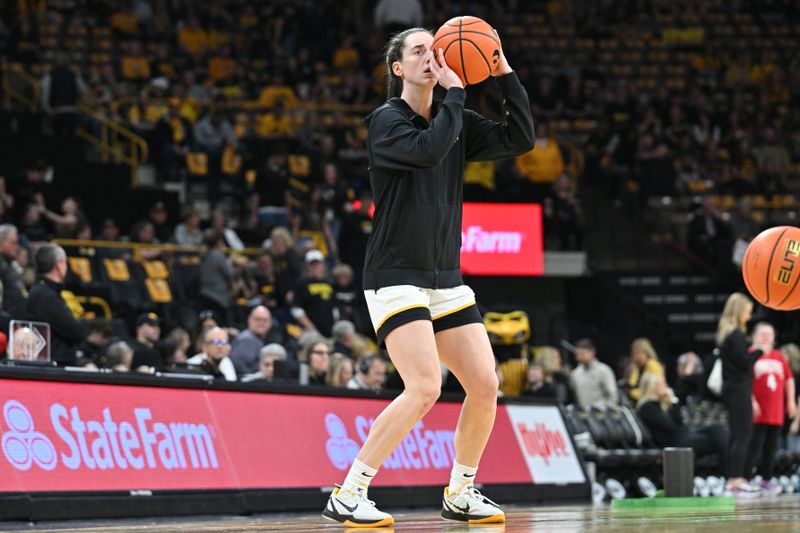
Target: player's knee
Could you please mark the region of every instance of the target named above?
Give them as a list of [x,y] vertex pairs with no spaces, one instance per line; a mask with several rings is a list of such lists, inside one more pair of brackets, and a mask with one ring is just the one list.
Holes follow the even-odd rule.
[[467,388],[466,393],[474,398],[483,399],[491,399],[496,397],[499,386],[499,382],[497,374],[493,372],[485,372],[478,376],[474,376]]
[[423,384],[419,384],[408,391],[412,398],[413,398],[417,401],[419,410],[425,413],[433,406],[438,399],[441,393],[441,380],[430,380]]

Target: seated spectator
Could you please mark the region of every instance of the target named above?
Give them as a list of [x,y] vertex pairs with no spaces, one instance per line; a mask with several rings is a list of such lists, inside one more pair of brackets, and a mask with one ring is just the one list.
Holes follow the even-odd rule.
[[267,253],[262,253],[256,259],[251,275],[255,282],[259,299],[263,305],[272,311],[276,310],[279,305],[279,296],[277,290],[277,280],[275,275],[272,257]]
[[343,264],[339,264],[332,269],[333,286],[334,290],[333,296],[340,320],[347,320],[353,323],[358,331],[367,332],[371,331],[371,325],[364,297],[364,293],[360,286],[355,282],[353,270],[349,265]]
[[218,111],[212,111],[199,120],[194,126],[193,133],[196,149],[209,155],[210,160],[210,164],[218,163],[222,155],[225,145],[236,145],[236,136],[232,125],[222,113]]
[[555,388],[546,378],[542,366],[534,362],[528,366],[526,384],[522,396],[547,399],[557,399],[557,393]]
[[237,381],[237,375],[233,364],[228,356],[230,352],[230,344],[227,331],[219,327],[214,327],[205,332],[204,337],[204,352],[199,353],[188,359],[187,364],[191,366],[195,366],[216,378],[220,378],[229,381]]
[[2,224],[0,228],[0,281],[2,289],[2,311],[8,315],[7,319],[16,317],[20,318],[24,315],[28,293],[23,283],[21,274],[14,266],[19,248],[18,243],[18,231],[12,224]]
[[30,204],[26,207],[20,227],[20,232],[26,237],[28,242],[41,242],[49,240],[50,236],[50,232],[42,216],[40,207],[35,204]]
[[124,341],[118,341],[111,344],[106,351],[105,358],[105,363],[104,367],[112,370],[115,372],[128,372],[132,370],[133,354],[133,349]]
[[113,332],[111,323],[108,319],[96,318],[89,322],[89,334],[78,347],[78,357],[86,358],[92,361],[100,368],[108,366],[104,362],[106,349]]
[[347,387],[349,380],[353,377],[354,371],[354,364],[352,359],[347,356],[340,353],[335,353],[331,356],[329,370],[326,380],[327,385],[334,387],[338,387],[343,388]]
[[325,385],[330,362],[330,346],[326,340],[318,337],[319,340],[315,340],[307,344],[304,349],[300,352],[298,359],[301,363],[306,363],[309,368],[309,384],[316,385]]
[[356,365],[355,374],[347,383],[347,388],[354,390],[366,390],[379,391],[383,386],[386,380],[387,367],[386,362],[383,358],[378,355],[372,354],[367,354],[362,356]]
[[689,251],[699,258],[713,266],[717,267],[730,264],[732,242],[732,238],[729,226],[723,219],[719,206],[719,201],[711,195],[704,197],[702,207],[695,215],[689,225],[687,234]]
[[184,246],[202,246],[204,237],[203,233],[200,229],[200,217],[194,209],[188,209],[184,215],[184,222],[179,224],[175,229],[173,240],[177,245]]
[[276,289],[280,301],[285,301],[288,293],[292,291],[301,275],[301,259],[294,248],[294,242],[289,231],[285,228],[279,226],[273,229],[270,235],[269,244],[264,246],[269,249],[273,262],[273,267],[276,280]]
[[557,180],[550,194],[545,198],[543,207],[546,230],[550,237],[557,240],[560,250],[578,250],[582,249],[583,231],[581,221],[582,211],[579,201],[575,194],[572,178],[563,173]]
[[77,347],[84,337],[83,328],[74,316],[61,296],[64,281],[68,270],[66,253],[59,245],[45,244],[40,247],[35,256],[35,263],[39,278],[31,289],[26,308],[27,317],[32,321],[47,322],[50,326],[50,347],[51,359],[62,365],[74,364],[77,360],[76,353]]
[[168,366],[173,366],[177,364],[185,364],[188,358],[188,354],[191,347],[191,339],[189,333],[182,328],[178,327],[172,330],[166,337],[165,340],[170,342],[174,347],[169,359],[163,359]]
[[697,401],[701,401],[705,394],[705,380],[704,368],[702,360],[695,352],[687,352],[678,356],[677,365],[677,372],[678,380],[675,388],[675,392],[681,404],[686,404],[690,397]]
[[351,359],[356,359],[353,351],[356,340],[356,335],[355,328],[352,322],[345,320],[340,320],[332,326],[333,351],[346,356]]
[[640,382],[643,377],[648,374],[656,374],[664,376],[664,369],[658,359],[658,356],[649,340],[645,338],[638,338],[633,341],[631,348],[632,370],[627,385],[627,392],[628,396],[633,402],[637,402],[641,395]]
[[168,219],[169,219],[169,214],[164,203],[160,201],[152,205],[149,212],[149,216],[148,220],[152,226],[155,238],[160,242],[169,242],[174,234],[174,230]]
[[652,435],[655,444],[659,447],[689,447],[693,449],[697,457],[718,453],[723,463],[727,456],[728,436],[726,428],[720,425],[707,425],[694,430],[687,429],[683,423],[677,401],[672,391],[667,385],[663,375],[649,374],[643,378],[641,385],[641,396],[637,404],[637,411],[640,418]]
[[260,360],[260,351],[264,345],[273,343],[282,344],[284,340],[284,335],[280,328],[274,324],[271,312],[265,306],[257,306],[250,311],[247,320],[247,328],[236,337],[233,342],[230,357],[238,375],[246,375],[255,373],[259,370]]
[[41,213],[54,224],[55,231],[56,238],[76,238],[78,229],[87,225],[87,218],[80,208],[76,199],[72,197],[66,197],[62,203],[62,214],[56,213],[41,205]]
[[155,313],[150,312],[140,314],[136,320],[136,338],[130,344],[134,352],[133,361],[131,367],[139,371],[140,367],[148,367],[156,371],[160,371],[164,369],[164,363],[156,349],[156,345],[159,341],[161,332],[160,327],[161,322],[159,316]]
[[270,343],[259,350],[259,370],[254,373],[248,374],[241,378],[241,382],[261,381],[261,380],[270,382],[276,379],[275,374],[275,361],[285,361],[287,358],[287,353],[284,347],[277,343]]
[[584,408],[597,405],[616,405],[618,401],[618,391],[614,373],[609,366],[596,359],[596,349],[593,342],[588,339],[582,339],[575,343],[576,350],[575,354],[578,365],[570,375],[570,382],[577,404]]
[[333,298],[333,288],[328,281],[326,273],[325,256],[318,250],[310,250],[305,256],[308,272],[307,278],[300,283],[295,290],[292,303],[292,315],[305,330],[318,332],[324,336],[330,336],[332,327],[335,320],[335,302]]
[[211,225],[206,231],[206,235],[207,235],[214,231],[220,232],[223,236],[227,247],[236,250],[244,250],[244,245],[235,231],[228,226],[226,218],[223,212],[219,209],[215,209],[212,213],[211,218]]
[[542,346],[536,355],[535,362],[541,365],[545,378],[553,387],[556,392],[556,398],[561,405],[567,405],[572,403],[572,397],[568,375],[568,370],[562,363],[561,354],[557,348],[550,346]]
[[199,294],[203,306],[212,309],[224,326],[230,323],[230,310],[232,302],[232,286],[234,274],[233,266],[225,253],[225,244],[223,236],[218,232],[213,232],[204,239],[209,250],[203,254],[199,270]]

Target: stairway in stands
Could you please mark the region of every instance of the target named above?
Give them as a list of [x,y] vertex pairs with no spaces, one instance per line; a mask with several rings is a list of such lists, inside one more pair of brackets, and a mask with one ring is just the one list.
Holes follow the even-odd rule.
[[616,276],[618,286],[635,297],[637,301],[663,316],[665,329],[671,332],[673,338],[678,338],[683,346],[690,347],[694,346],[698,350],[707,351],[713,347],[717,322],[725,302],[732,289],[729,283],[701,274],[650,274],[641,273]]

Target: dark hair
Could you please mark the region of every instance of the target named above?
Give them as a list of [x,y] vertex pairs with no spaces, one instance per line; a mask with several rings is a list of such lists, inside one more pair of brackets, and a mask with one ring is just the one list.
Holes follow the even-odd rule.
[[596,347],[592,340],[587,338],[578,340],[575,344],[575,349],[586,349],[592,351],[596,351]]
[[39,274],[46,274],[52,271],[58,262],[61,261],[66,260],[66,253],[60,246],[48,243],[41,246],[35,256],[35,260],[36,269]]
[[394,74],[392,68],[393,63],[401,60],[406,38],[413,33],[424,32],[433,35],[431,31],[424,28],[416,27],[401,31],[392,35],[387,44],[386,49],[385,60],[387,68],[387,92],[389,98],[401,95],[403,86],[402,79]]

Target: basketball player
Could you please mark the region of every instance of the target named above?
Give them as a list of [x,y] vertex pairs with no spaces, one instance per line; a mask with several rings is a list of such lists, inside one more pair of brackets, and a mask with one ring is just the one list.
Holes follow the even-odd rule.
[[[372,527],[393,525],[393,518],[367,499],[367,490],[379,467],[437,400],[441,386],[440,360],[455,374],[467,393],[455,433],[455,459],[449,484],[444,490],[442,517],[470,523],[504,522],[504,511],[473,487],[478,465],[494,423],[498,383],[493,353],[471,289],[462,283],[460,268],[463,175],[465,162],[509,158],[532,150],[534,133],[527,94],[502,53],[493,75],[503,93],[507,114],[507,123],[495,123],[463,107],[466,95],[461,79],[447,66],[441,49],[432,51],[433,35],[425,29],[413,28],[393,36],[387,46],[386,63],[388,71],[390,99],[365,119],[368,126],[369,167],[375,204],[374,227],[368,242],[364,271],[364,288],[370,316],[380,344],[385,346],[406,388],[377,418],[342,485],[334,490],[322,515],[350,526]],[[442,102],[433,102],[433,90],[437,83],[447,90]]]

